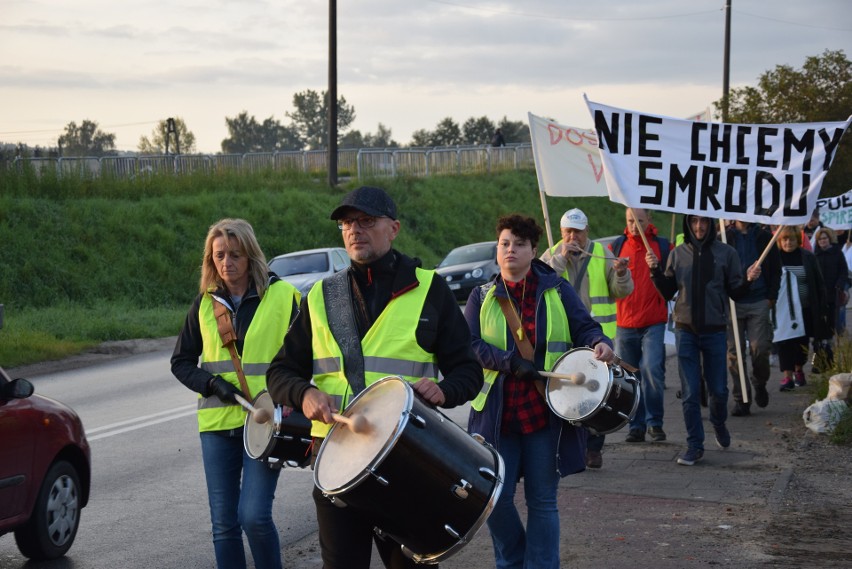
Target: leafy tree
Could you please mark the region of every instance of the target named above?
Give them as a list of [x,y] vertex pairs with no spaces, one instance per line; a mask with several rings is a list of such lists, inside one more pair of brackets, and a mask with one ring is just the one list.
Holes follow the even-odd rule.
[[[166,153],[166,142],[168,138],[168,119],[164,119],[159,121],[156,127],[152,131],[151,139],[145,136],[140,137],[139,143],[137,147],[139,152],[143,154],[156,154],[161,155]],[[177,140],[180,148],[176,148],[175,137],[171,138],[168,151],[171,153],[191,154],[196,152],[196,143],[195,136],[187,127],[184,120],[179,117],[174,117],[174,122]]]
[[[328,124],[328,94],[326,90],[320,94],[313,90],[307,90],[294,94],[293,99],[294,112],[287,112],[287,116],[292,120],[293,126],[306,146],[312,149],[327,148]],[[355,119],[355,108],[347,104],[345,98],[341,96],[337,102],[337,120],[338,140]]]
[[244,111],[236,117],[225,119],[230,136],[222,141],[222,152],[237,154],[260,152],[270,152],[299,149],[302,147],[298,134],[293,127],[284,126],[272,117],[267,118],[262,123],[258,123],[254,116],[250,116]]
[[451,146],[461,144],[462,140],[461,130],[458,124],[451,117],[446,117],[437,124],[435,131],[432,132],[431,142],[430,146]]
[[100,130],[97,122],[85,119],[79,127],[73,120],[65,128],[65,133],[59,136],[58,140],[62,155],[70,157],[89,156],[106,156],[115,154],[115,134],[108,134]]
[[[852,104],[852,64],[842,50],[825,50],[821,55],[808,57],[800,71],[788,65],[779,65],[759,76],[757,87],[749,86],[731,89],[728,99],[729,104],[727,121],[731,123],[772,124],[807,122],[842,121],[848,118]],[[825,179],[821,193],[824,197],[842,194],[849,190],[849,184],[852,179],[852,143],[848,132],[841,141],[833,163]],[[724,98],[713,103],[720,114],[723,108]]]
[[488,145],[491,140],[496,128],[493,122],[487,116],[483,116],[479,118],[472,117],[466,120],[462,127],[462,139],[465,144]]
[[341,137],[339,143],[339,148],[362,148],[366,146],[362,133],[358,130],[351,130]]
[[368,133],[364,137],[364,144],[366,147],[379,148],[399,147],[398,143],[392,139],[392,133],[390,128],[388,128],[379,122],[376,134]]
[[501,130],[504,136],[506,143],[530,143],[531,141],[529,126],[525,121],[509,121],[505,115],[497,125]]
[[418,129],[412,133],[412,139],[411,146],[416,147],[426,147],[431,146],[432,133],[425,129]]

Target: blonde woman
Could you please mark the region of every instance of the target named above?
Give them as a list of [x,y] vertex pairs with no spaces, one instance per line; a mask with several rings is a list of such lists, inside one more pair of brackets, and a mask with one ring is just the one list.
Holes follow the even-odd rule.
[[[266,387],[265,374],[269,363],[281,347],[285,333],[297,312],[300,295],[295,288],[267,271],[267,264],[250,223],[240,219],[222,219],[209,228],[204,247],[199,292],[189,311],[171,359],[171,372],[188,388],[198,393],[198,420],[212,525],[212,534],[217,567],[224,569],[241,569],[247,567],[242,532],[247,536],[255,567],[281,569],[279,536],[272,518],[272,503],[280,471],[248,456],[243,447],[243,430],[246,412],[235,400],[234,393],[251,400]],[[224,306],[230,316],[237,337],[236,344],[250,393],[244,393],[227,349],[223,348],[214,313],[216,303]]]

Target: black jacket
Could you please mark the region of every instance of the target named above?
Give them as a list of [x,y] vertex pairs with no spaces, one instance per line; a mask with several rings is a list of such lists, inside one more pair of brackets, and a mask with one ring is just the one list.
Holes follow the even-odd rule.
[[[768,246],[772,238],[772,234],[757,224],[751,224],[745,234],[734,228],[728,229],[726,233],[727,243],[737,251],[744,273],[756,261]],[[773,244],[761,266],[761,276],[751,285],[748,295],[741,300],[741,302],[754,302],[768,299],[774,303],[777,299],[780,286],[781,270],[780,254],[778,248]]]
[[[483,372],[472,351],[470,332],[454,296],[443,279],[433,277],[416,331],[417,342],[424,350],[437,356],[438,367],[443,378],[438,384],[445,396],[444,408],[455,407],[473,399],[483,384]],[[282,348],[273,360],[267,373],[267,387],[274,402],[300,409],[305,392],[312,387],[310,380],[313,368],[311,317],[306,295],[302,300],[300,311],[285,339]],[[353,265],[348,269],[352,286],[356,283],[364,297],[369,314],[360,314],[358,325],[360,337],[363,338],[369,328],[391,299],[419,285],[415,272],[420,262],[392,249],[387,255],[367,266]]]

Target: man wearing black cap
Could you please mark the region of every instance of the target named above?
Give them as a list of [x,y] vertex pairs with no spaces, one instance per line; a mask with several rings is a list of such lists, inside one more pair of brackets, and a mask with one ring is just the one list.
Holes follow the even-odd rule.
[[[435,277],[434,271],[420,269],[420,262],[391,248],[400,228],[395,202],[380,188],[363,186],[347,194],[329,217],[336,220],[352,263],[351,268],[317,283],[302,300],[300,311],[267,373],[268,390],[274,402],[298,408],[311,420],[315,454],[334,421],[332,414],[344,408],[353,397],[380,378],[393,375],[402,376],[427,403],[448,408],[458,406],[476,397],[483,383],[482,369],[473,355],[469,330],[453,295],[443,279]],[[314,493],[324,569],[369,569],[374,531],[377,522],[370,513],[354,508],[340,508],[314,488]],[[402,554],[400,545],[386,536],[374,539],[385,566],[394,569],[418,566]]]

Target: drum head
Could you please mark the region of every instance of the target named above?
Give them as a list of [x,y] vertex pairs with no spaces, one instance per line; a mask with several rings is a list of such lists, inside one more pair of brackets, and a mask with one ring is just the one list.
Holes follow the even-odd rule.
[[[261,458],[270,446],[273,435],[274,425],[272,420],[262,423],[258,423],[254,421],[251,414],[247,414],[244,432],[244,444],[247,454],[251,457],[256,459]],[[269,417],[274,417],[274,404],[268,392],[262,390],[252,403],[255,408],[264,409],[268,412]]]
[[586,348],[576,348],[564,354],[557,361],[552,371],[557,373],[570,374],[581,372],[585,377],[585,381],[581,384],[576,384],[569,380],[563,379],[549,378],[547,384],[547,398],[550,408],[558,415],[564,419],[571,420],[581,420],[593,414],[604,400],[608,392],[611,380],[609,367],[605,363],[595,359],[593,350]]
[[362,415],[367,421],[368,427],[365,432],[355,433],[345,425],[339,424],[333,426],[322,445],[316,460],[314,477],[317,487],[325,493],[333,494],[358,483],[368,468],[378,466],[392,447],[402,429],[405,413],[412,408],[413,391],[402,378],[391,376],[382,379],[368,387],[352,401],[343,413],[344,416]]

